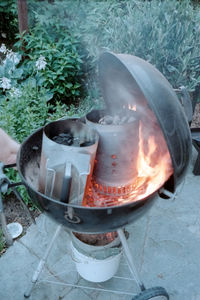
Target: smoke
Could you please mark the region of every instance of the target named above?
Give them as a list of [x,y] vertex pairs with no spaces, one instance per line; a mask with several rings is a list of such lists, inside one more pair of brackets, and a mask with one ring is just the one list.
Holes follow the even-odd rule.
[[[114,115],[118,114],[122,116],[127,115],[133,110],[138,119],[142,122],[142,131],[144,143],[144,149],[145,153],[148,153],[148,142],[151,136],[154,136],[157,147],[152,155],[152,166],[157,164],[158,158],[163,156],[169,151],[161,129],[156,117],[135,80],[132,75],[120,61],[119,58],[111,54],[100,58],[99,67],[99,80],[103,98],[101,100],[105,102],[106,114],[110,115]],[[96,57],[90,58],[90,53],[100,54],[102,50],[97,46],[96,42],[99,34],[104,34],[97,31],[92,31],[85,24],[88,17],[89,9],[85,9],[85,7],[91,5],[86,1],[54,1],[54,4],[50,4],[46,2],[40,2],[35,10],[37,13],[37,19],[47,25],[57,19],[63,25],[70,30],[71,30],[81,38],[81,34],[90,36],[90,44],[89,46],[91,50],[87,57],[89,62],[93,67],[93,72],[89,72],[86,67],[85,71],[86,83],[87,85],[89,83],[88,91],[94,90],[94,86],[99,86],[98,82],[95,76],[95,61]],[[96,98],[101,96],[96,92]],[[87,52],[85,47],[83,42],[83,49]],[[90,20],[92,22],[92,16]]]

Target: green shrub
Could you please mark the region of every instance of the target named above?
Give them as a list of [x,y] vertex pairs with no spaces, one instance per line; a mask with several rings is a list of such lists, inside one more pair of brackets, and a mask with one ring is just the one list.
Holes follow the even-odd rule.
[[[25,35],[23,40],[24,46],[24,51],[23,55],[27,58],[23,61],[24,76],[23,80],[30,76],[34,76],[37,80],[38,84],[54,94],[54,101],[61,100],[62,102],[69,103],[75,101],[81,95],[81,78],[83,74],[82,69],[82,59],[78,49],[80,46],[78,39],[74,36],[65,28],[55,23],[47,28],[47,29],[38,23],[34,28],[30,30],[30,33]],[[18,46],[18,52],[22,46],[22,40],[21,40],[14,46]]]
[[189,91],[194,91],[196,87],[200,84],[200,26],[199,28],[200,15],[195,12],[188,1],[161,1],[153,0],[149,2],[134,1],[127,1],[123,6],[123,10],[120,4],[114,4],[110,5],[105,3],[104,7],[93,8],[88,14],[87,22],[83,25],[84,33],[84,40],[87,45],[93,45],[93,48],[88,49],[96,58],[102,49],[108,49],[115,52],[133,54],[147,60],[157,67],[171,83],[175,89],[183,85],[187,87]]
[[16,6],[17,1],[15,0],[1,0],[0,3],[0,39],[4,38],[6,40],[10,42],[14,39],[15,34],[16,34],[18,29],[17,12],[17,4]]
[[5,129],[14,139],[21,143],[25,137],[27,137],[33,131],[39,127],[44,125],[48,118],[50,105],[47,103],[48,97],[45,89],[38,88],[34,79],[30,79],[27,83],[18,90],[18,94],[13,93],[12,89],[8,91],[5,97],[3,97],[0,103],[0,127]]
[[94,68],[101,52],[108,50],[118,53],[126,53],[138,56],[148,61],[157,67],[171,83],[174,88],[178,88],[183,85],[186,86],[189,91],[193,91],[199,87],[200,83],[200,28],[199,24],[200,18],[200,12],[199,7],[193,8],[189,0],[178,1],[174,0],[168,1],[155,0],[149,1],[134,1],[130,0],[124,1],[87,1],[87,6],[84,1],[69,1],[56,1],[54,6],[59,14],[59,7],[62,7],[62,22],[67,24],[71,31],[79,33],[92,61]]
[[21,59],[21,55],[18,53],[13,52],[13,51],[6,48],[5,44],[2,44],[0,48],[0,53],[2,57],[2,59],[0,59],[0,96],[5,94],[7,90],[14,89],[18,86],[18,81],[22,79],[21,78],[23,73],[23,68],[17,66],[19,63]]

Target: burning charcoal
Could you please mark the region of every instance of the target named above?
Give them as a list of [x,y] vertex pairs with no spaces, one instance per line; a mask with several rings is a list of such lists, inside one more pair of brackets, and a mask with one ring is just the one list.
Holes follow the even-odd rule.
[[104,120],[107,125],[112,124],[113,124],[113,117],[108,115],[104,117]]
[[64,140],[66,143],[66,145],[71,146],[73,143],[73,138],[72,137]]
[[78,147],[80,146],[80,138],[78,137],[74,137],[73,142],[73,146]]
[[118,236],[117,232],[110,232],[112,233],[98,234],[87,234],[75,233],[75,235],[78,239],[87,244],[91,245],[100,246],[104,246],[108,244],[114,240]]
[[103,117],[99,120],[99,124],[105,125],[104,117]]
[[58,136],[54,136],[52,139],[53,141],[60,144],[61,142],[62,144],[62,138],[61,138]]
[[134,122],[136,120],[134,116],[130,116],[132,117],[129,117],[128,122],[129,123]]
[[73,137],[70,133],[62,133],[57,136],[55,136],[51,139],[55,142],[59,144],[62,144],[68,146],[80,147],[84,147],[89,146],[93,144],[93,140],[89,139],[86,138],[88,137],[82,136],[77,136]]
[[94,143],[91,141],[86,141],[82,143],[81,142],[80,147],[85,147],[90,146]]
[[80,143],[81,144],[86,141],[90,139],[87,139],[87,132],[84,130],[76,128],[72,128],[72,132],[74,141],[73,142],[73,146],[78,147],[80,147]]
[[55,142],[59,144],[68,145],[66,146],[71,146],[73,143],[73,136],[69,133],[62,133],[57,136],[55,136],[51,139]]
[[59,137],[63,139],[63,141],[68,141],[68,139],[70,144],[72,139],[73,139],[73,135],[70,133],[61,133],[60,132]]
[[60,132],[59,137],[64,137],[64,138],[68,136],[70,136],[70,134],[68,133],[61,133]]
[[119,124],[120,125],[127,123],[128,116],[127,118],[127,116],[123,116],[120,121]]
[[120,123],[120,119],[119,115],[115,115],[113,118],[113,125],[119,125]]
[[99,124],[106,125],[114,124],[113,123],[113,117],[109,115],[107,115],[105,116],[99,120]]
[[104,120],[104,116],[103,118],[99,119],[98,123],[104,125],[105,124]]

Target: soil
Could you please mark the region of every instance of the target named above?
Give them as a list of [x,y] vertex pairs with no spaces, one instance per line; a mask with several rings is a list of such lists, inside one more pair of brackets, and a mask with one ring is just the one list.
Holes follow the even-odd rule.
[[[6,197],[3,201],[4,212],[5,214],[7,224],[14,222],[17,222],[21,224],[23,228],[23,232],[25,233],[27,229],[32,223],[32,222],[28,214],[24,209],[22,205],[18,199],[16,198],[14,194],[10,194],[10,195]],[[35,209],[31,211],[29,210],[33,218],[35,219],[40,213],[38,209]]]
[[[17,222],[21,224],[23,228],[23,232],[22,235],[26,234],[27,229],[32,223],[32,221],[29,215],[23,207],[21,203],[16,197],[12,192],[11,194],[3,198],[3,210],[5,215],[6,221],[7,224],[15,222]],[[36,208],[35,209],[31,211],[31,206],[29,209],[30,213],[33,218],[34,219],[40,215],[40,211]],[[0,252],[0,257],[8,248],[5,242],[3,248]],[[1,239],[0,242],[2,243]]]

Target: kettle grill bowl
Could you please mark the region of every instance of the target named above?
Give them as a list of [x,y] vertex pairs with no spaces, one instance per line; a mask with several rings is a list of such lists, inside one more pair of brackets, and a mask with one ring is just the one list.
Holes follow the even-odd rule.
[[[17,158],[17,168],[20,176],[25,186],[32,201],[44,212],[50,217],[56,220],[60,224],[62,224],[69,229],[77,232],[92,233],[101,233],[114,231],[131,223],[141,216],[150,208],[154,201],[156,193],[155,193],[144,199],[124,205],[109,207],[88,207],[72,204],[67,204],[48,197],[38,191],[37,186],[37,182],[39,174],[39,166],[41,154],[43,128],[40,128],[26,139],[21,145]],[[34,175],[33,181],[30,179],[29,172]],[[71,218],[72,214],[74,218]]]

